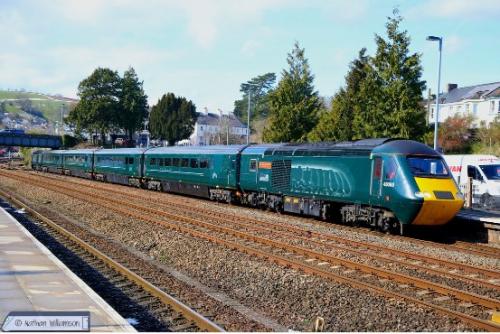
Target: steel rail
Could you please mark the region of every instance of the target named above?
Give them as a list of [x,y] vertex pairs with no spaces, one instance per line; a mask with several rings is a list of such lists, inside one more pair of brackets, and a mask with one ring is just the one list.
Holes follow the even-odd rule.
[[248,254],[263,258],[280,265],[332,280],[349,285],[353,287],[370,291],[392,298],[399,298],[415,304],[421,305],[432,309],[442,314],[454,317],[479,328],[490,331],[500,331],[500,325],[490,321],[481,319],[436,305],[413,297],[386,290],[376,286],[336,274],[326,270],[302,263],[298,261],[285,258],[281,256],[270,253],[231,241],[225,240],[209,234],[164,221],[160,221],[135,213],[104,203],[93,198],[83,199],[108,208],[114,211],[122,213],[127,216],[161,225],[173,230],[190,235],[196,238],[201,238],[226,247],[244,252]]
[[195,311],[180,301],[176,299],[117,262],[78,237],[30,207],[20,200],[0,189],[0,195],[17,206],[25,209],[32,216],[48,225],[59,233],[77,244],[86,251],[102,261],[114,270],[127,278],[161,301],[164,304],[169,306],[177,312],[181,314],[187,319],[195,323],[200,329],[212,332],[224,332],[224,329]]
[[[140,212],[146,211],[159,216],[206,228],[231,235],[240,238],[304,255],[332,263],[344,265],[349,268],[376,275],[403,283],[409,283],[423,289],[430,289],[438,293],[445,295],[452,295],[457,298],[466,301],[472,302],[494,310],[500,309],[500,302],[493,299],[481,296],[476,294],[464,292],[460,290],[440,284],[403,274],[401,274],[343,259],[324,254],[301,247],[294,246],[289,244],[249,234],[229,228],[216,225],[197,219],[187,217],[155,209],[142,206],[137,204],[109,198],[103,196],[69,188],[65,186],[58,186],[58,192],[63,188],[69,191],[96,198],[128,208],[133,208]],[[142,216],[137,219],[143,219]]]
[[[92,202],[120,213],[133,218],[161,225],[177,231],[190,234],[194,236],[203,236],[211,240],[214,238],[227,245],[230,244],[230,248],[234,248],[234,245],[239,245],[239,244],[226,240],[211,236],[205,233],[164,221],[160,221],[145,216],[138,213],[131,212],[129,208],[130,204],[127,204],[127,209],[121,209],[114,205],[106,204],[105,202],[118,204],[120,205],[119,201],[116,201],[91,194],[91,198],[88,197],[82,198],[73,194],[65,193],[69,196],[76,197],[88,202]],[[468,294],[465,300],[469,300],[481,304],[485,304],[484,306],[488,307],[488,304],[494,308],[498,308],[498,302],[494,300],[489,300],[480,296],[475,296]],[[403,295],[399,295],[406,299],[411,298],[412,301],[418,301],[422,304],[428,306],[429,305],[440,307],[434,304],[428,303],[415,298]],[[485,322],[489,326],[496,326],[497,331],[500,327],[491,322],[471,317],[474,319]],[[448,311],[454,312],[454,314],[462,314],[467,316],[463,319],[467,320],[469,316],[462,313],[445,309]],[[392,279],[394,274],[392,273],[385,277]],[[458,294],[456,298],[464,300],[465,299],[459,298],[465,295]],[[274,254],[266,253],[268,258],[270,256],[275,256]],[[250,240],[254,239],[259,237],[251,236]],[[383,290],[387,293],[395,294],[396,293]],[[100,197],[103,201],[95,200]],[[61,191],[57,187],[55,191]],[[79,191],[71,190],[75,193]],[[306,250],[310,256],[310,251]],[[271,240],[270,245],[274,242]],[[343,277],[344,280],[349,278]],[[34,181],[35,185],[38,182]],[[296,250],[300,250],[298,247]],[[297,263],[301,263],[296,261],[295,261]]]
[[[340,242],[351,246],[362,247],[387,253],[396,256],[403,256],[417,261],[421,261],[434,264],[443,265],[470,273],[484,275],[494,279],[500,279],[500,272],[494,270],[457,263],[429,256],[417,254],[401,250],[397,250],[387,247],[361,241],[357,241],[345,238],[304,229],[292,226],[285,226],[279,223],[265,222],[251,217],[245,216],[245,220],[266,227],[264,228],[275,227],[276,231],[284,230],[301,235],[307,234],[310,240],[313,237],[319,240],[332,241]],[[496,284],[481,280],[472,278],[447,271],[424,267],[411,263],[404,262],[406,265],[415,267],[419,269],[443,273],[455,278],[472,281],[494,288],[500,287]],[[200,213],[228,221],[227,214],[219,213],[186,205],[182,203],[161,203],[174,208],[183,207],[187,210],[191,211],[195,210]],[[83,185],[109,192],[129,197],[138,197],[150,201],[149,197],[141,195],[132,195],[124,191],[113,190],[105,187],[94,185],[90,186],[84,182],[75,182],[76,180],[71,179],[71,183]],[[400,261],[377,255],[378,256],[386,261]],[[56,178],[45,175],[40,175],[36,175],[53,180],[57,180]],[[338,248],[343,246],[333,245],[328,246]],[[353,252],[352,248],[343,248]],[[367,253],[368,256],[376,256],[376,255]],[[233,218],[239,218],[234,215]],[[67,183],[62,181],[58,182]]]

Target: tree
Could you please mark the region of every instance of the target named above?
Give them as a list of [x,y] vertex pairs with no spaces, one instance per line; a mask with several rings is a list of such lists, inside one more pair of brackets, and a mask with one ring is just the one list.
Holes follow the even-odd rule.
[[359,138],[382,137],[421,138],[424,134],[426,129],[424,108],[419,104],[422,100],[422,93],[425,88],[425,81],[421,80],[422,68],[420,60],[421,55],[416,53],[409,54],[410,38],[406,30],[402,32],[399,28],[402,18],[395,9],[393,17],[389,17],[386,24],[387,40],[376,34],[375,38],[377,46],[376,56],[370,58],[370,66],[365,67],[366,71],[366,76],[360,86],[359,93],[368,98],[362,100],[365,105],[362,112],[356,114],[353,126],[355,131],[355,137]]
[[269,101],[268,97],[274,86],[276,79],[275,73],[268,73],[255,77],[240,85],[240,90],[243,94],[242,98],[234,102],[234,115],[238,117],[241,121],[245,123],[247,122],[248,102],[248,94],[251,93],[251,121],[266,118],[269,113]]
[[183,97],[177,97],[172,93],[164,94],[157,104],[152,107],[149,123],[150,132],[152,137],[156,139],[167,140],[169,146],[174,145],[177,141],[188,138],[192,133],[197,116],[195,104]]
[[84,129],[90,132],[99,131],[101,135],[101,139],[104,141],[105,135],[108,131],[119,124],[119,117],[121,89],[121,80],[117,72],[106,68],[97,68],[89,77],[80,82],[78,89],[78,94],[80,100],[75,108],[71,110],[67,120],[79,129]]
[[121,109],[118,118],[118,122],[121,128],[125,129],[125,131],[130,139],[132,139],[133,133],[137,130],[141,129],[144,121],[148,115],[148,109],[147,96],[144,92],[143,87],[143,82],[140,82],[134,69],[130,67],[124,74],[123,78],[121,81],[121,90],[120,103]]
[[471,136],[472,138],[471,130],[473,119],[472,115],[463,115],[458,114],[447,118],[439,127],[438,145],[442,148],[445,153],[466,153],[471,145]]
[[349,71],[345,78],[346,87],[340,89],[338,93],[333,97],[330,110],[322,113],[316,126],[308,135],[308,139],[314,141],[339,141],[352,140],[354,134],[353,125],[353,121],[356,115],[363,111],[366,99],[365,95],[360,95],[360,86],[366,78],[367,73],[366,68],[369,64],[369,58],[366,54],[366,49],[362,48],[358,54],[358,58],[351,62]]
[[276,89],[269,95],[270,107],[270,117],[268,126],[264,130],[264,140],[271,142],[304,141],[307,135],[316,124],[319,111],[322,106],[318,93],[314,90],[313,81],[314,77],[311,73],[308,61],[305,57],[305,50],[296,42],[291,53],[288,54],[287,61],[290,69],[282,71],[282,77]]

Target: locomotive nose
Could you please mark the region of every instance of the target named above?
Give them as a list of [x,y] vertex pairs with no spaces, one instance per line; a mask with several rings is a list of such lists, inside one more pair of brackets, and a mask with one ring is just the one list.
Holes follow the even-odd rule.
[[412,223],[415,225],[444,225],[456,215],[462,207],[464,202],[463,197],[460,193],[455,183],[452,178],[424,178],[414,177],[419,190],[414,195],[423,199],[422,206],[417,216]]

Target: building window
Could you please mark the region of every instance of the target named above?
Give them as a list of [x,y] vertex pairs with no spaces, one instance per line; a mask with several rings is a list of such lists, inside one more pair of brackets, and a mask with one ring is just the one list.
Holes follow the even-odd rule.
[[490,101],[490,113],[494,113],[495,109],[495,101]]
[[473,106],[473,113],[476,114],[477,114],[477,103],[474,103]]
[[499,102],[497,103],[498,107],[498,111],[500,114],[500,100],[496,102]]

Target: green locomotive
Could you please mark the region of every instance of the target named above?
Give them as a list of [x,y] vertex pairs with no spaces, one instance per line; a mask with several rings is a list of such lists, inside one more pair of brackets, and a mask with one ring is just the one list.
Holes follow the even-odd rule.
[[[364,222],[383,231],[394,230],[402,233],[405,225],[441,225],[451,220],[463,205],[463,199],[442,157],[426,145],[411,140],[383,139],[370,139],[351,142],[302,144],[277,144],[187,147],[171,147],[144,149],[97,150],[84,153],[92,155],[92,177],[98,180],[137,186],[163,191],[192,195],[217,200],[270,209],[348,223]],[[32,159],[34,168],[54,172],[62,171],[68,174],[82,176],[71,171],[83,167],[69,164],[63,159],[58,160],[57,156],[77,156],[76,151],[44,151]]]

